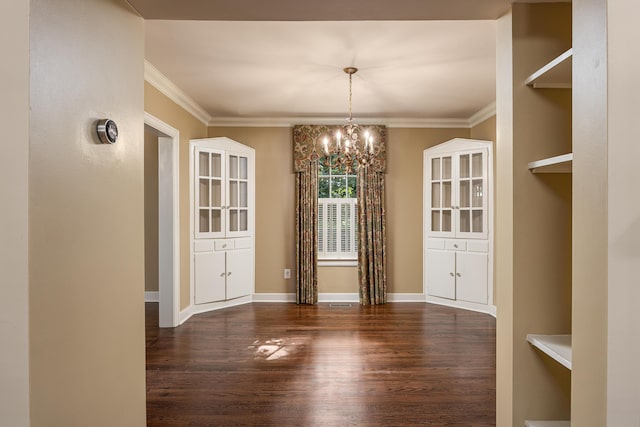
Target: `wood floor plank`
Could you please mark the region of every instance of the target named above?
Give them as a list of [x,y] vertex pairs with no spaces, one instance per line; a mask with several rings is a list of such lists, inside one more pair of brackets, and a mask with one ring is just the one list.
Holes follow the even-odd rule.
[[271,303],[254,303],[195,316],[176,329],[157,329],[157,304],[147,304],[147,426],[489,426],[495,426],[495,319],[488,315],[421,303],[391,303],[381,306],[331,307],[328,303],[311,306]]

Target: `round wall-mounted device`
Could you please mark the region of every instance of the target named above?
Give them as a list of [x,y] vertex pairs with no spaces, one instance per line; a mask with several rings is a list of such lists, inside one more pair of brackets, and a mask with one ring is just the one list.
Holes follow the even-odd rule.
[[97,126],[97,133],[99,138],[102,143],[108,144],[112,144],[116,143],[118,136],[118,129],[116,124],[113,120],[109,119],[103,119],[98,121]]

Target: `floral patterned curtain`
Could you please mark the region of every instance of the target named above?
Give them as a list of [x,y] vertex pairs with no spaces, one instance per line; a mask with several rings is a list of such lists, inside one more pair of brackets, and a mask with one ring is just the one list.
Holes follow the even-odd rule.
[[[386,238],[384,196],[384,174],[386,167],[386,126],[367,126],[375,136],[374,158],[370,165],[359,168],[358,175],[358,259],[360,303],[364,305],[386,303]],[[327,135],[333,135],[340,126],[308,125],[300,125],[293,128],[294,150],[294,169],[296,173],[296,218],[297,304],[317,304],[317,217],[318,205],[317,198],[318,160],[322,155],[321,139]]]
[[359,288],[360,304],[365,305],[385,304],[387,300],[386,257],[386,229],[385,198],[385,185],[384,172],[379,171],[374,168],[365,166],[360,168],[358,174],[358,252]]
[[302,170],[296,172],[296,276],[296,304],[316,304],[318,299],[317,282],[317,254],[318,250],[317,241],[318,186],[317,182],[318,170],[317,160],[303,162],[301,166]]

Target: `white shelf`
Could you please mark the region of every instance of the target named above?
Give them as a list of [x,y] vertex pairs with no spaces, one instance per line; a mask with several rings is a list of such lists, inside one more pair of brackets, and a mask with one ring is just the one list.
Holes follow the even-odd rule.
[[557,156],[528,163],[529,170],[534,173],[572,173],[572,167],[573,153],[569,153],[563,155]]
[[570,427],[570,421],[533,421],[525,420],[525,427]]
[[571,88],[572,66],[572,49],[571,48],[535,72],[525,80],[525,84],[534,88]]
[[572,367],[572,362],[571,335],[541,335],[527,334],[527,341],[533,346],[537,348],[562,365],[570,370]]

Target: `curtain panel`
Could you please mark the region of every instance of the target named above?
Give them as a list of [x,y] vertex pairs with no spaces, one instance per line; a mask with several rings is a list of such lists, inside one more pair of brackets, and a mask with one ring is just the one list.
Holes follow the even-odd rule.
[[317,185],[318,169],[317,160],[303,162],[302,170],[296,172],[296,304],[316,304],[318,300],[317,279],[317,253],[318,249],[317,242],[318,184]]
[[358,257],[359,297],[361,305],[370,305],[385,304],[387,300],[386,255],[386,228],[385,197],[385,181],[383,172],[379,172],[365,166],[359,169],[358,179]]
[[[360,303],[365,305],[386,303],[386,236],[384,196],[384,175],[386,167],[386,147],[387,131],[385,126],[375,125],[366,127],[375,137],[372,162],[368,165],[358,169],[358,262]],[[318,299],[317,282],[317,240],[318,190],[317,186],[318,174],[318,159],[323,156],[322,141],[325,136],[331,138],[343,126],[307,125],[298,125],[293,128],[294,170],[296,174],[296,250],[297,272],[296,292],[298,304],[316,304]]]

